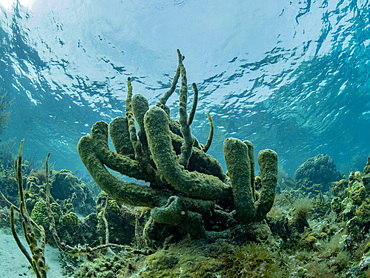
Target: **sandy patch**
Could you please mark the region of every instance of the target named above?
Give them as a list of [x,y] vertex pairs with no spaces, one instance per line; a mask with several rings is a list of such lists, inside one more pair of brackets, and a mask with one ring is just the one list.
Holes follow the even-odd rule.
[[[23,254],[19,249],[14,239],[9,230],[0,229],[0,277],[14,278],[25,277],[36,277],[33,272],[26,258]],[[70,277],[72,276],[62,276],[62,269],[58,260],[59,249],[54,248],[47,245],[45,254],[46,260],[47,265],[50,267],[47,273],[48,278]],[[26,243],[24,237],[19,236],[24,246],[28,247]]]

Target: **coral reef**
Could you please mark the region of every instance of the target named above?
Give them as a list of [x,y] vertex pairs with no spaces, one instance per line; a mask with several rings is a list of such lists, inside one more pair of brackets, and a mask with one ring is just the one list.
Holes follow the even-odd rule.
[[[60,249],[74,257],[63,257],[64,264],[75,277],[354,277],[366,277],[370,272],[370,202],[369,198],[370,170],[370,156],[363,173],[358,171],[350,173],[348,181],[337,171],[331,157],[320,155],[303,164],[296,172],[295,180],[290,179],[282,169],[279,177],[280,189],[275,193],[278,178],[277,154],[270,150],[262,150],[257,158],[261,171],[261,177],[255,176],[254,149],[252,142],[229,138],[224,141],[224,153],[228,172],[224,173],[219,163],[206,152],[212,140],[211,135],[204,147],[193,135],[190,128],[195,112],[198,92],[194,84],[194,102],[189,115],[186,111],[187,93],[185,69],[183,65],[183,57],[179,52],[179,65],[171,88],[155,107],[149,108],[148,102],[140,95],[132,95],[131,80],[128,81],[128,94],[126,104],[126,117],[115,118],[110,124],[99,122],[93,126],[91,135],[81,138],[78,148],[81,158],[91,175],[103,191],[97,198],[96,212],[80,219],[74,211],[78,199],[84,200],[87,195],[83,189],[79,195],[73,191],[79,190],[78,181],[69,171],[51,172],[51,183],[55,183],[54,194],[59,201],[50,203],[50,191],[44,189],[45,178],[43,173],[34,173],[28,179],[26,189],[35,195],[46,196],[46,201],[37,200],[31,215],[40,226],[50,227],[45,234],[49,241],[51,233]],[[177,80],[182,75],[179,121],[172,119],[165,103],[175,89]],[[124,181],[105,167],[137,180],[133,182]],[[115,152],[108,148],[108,134],[112,140]],[[75,260],[77,254],[86,256],[86,260]],[[213,134],[213,123],[209,116],[211,130]],[[60,182],[70,185],[65,189]]]
[[[359,171],[355,172],[351,172],[348,181],[344,179],[333,183],[333,193],[334,197],[332,200],[332,209],[337,215],[337,219],[346,223],[346,228],[353,239],[358,240],[362,240],[369,231],[370,229],[370,189],[368,186],[367,182],[370,176],[370,173],[365,175]],[[367,165],[364,169],[366,171],[369,164],[369,159]]]
[[[45,230],[46,238],[47,242],[49,243],[53,243],[52,236],[51,232],[49,230],[50,222],[47,211],[45,201],[43,200],[39,200],[34,206],[31,212],[31,219],[40,226],[43,226]],[[57,203],[53,203],[52,206],[52,210],[54,214],[54,217],[59,220],[62,214],[61,208],[60,207]]]
[[332,182],[337,181],[343,178],[345,176],[336,170],[336,166],[333,160],[329,155],[325,154],[319,154],[314,157],[310,158],[305,162],[295,171],[294,176],[295,183],[296,188],[300,188],[303,192],[307,193],[316,194],[320,192],[327,192],[330,188]]
[[[37,278],[46,278],[46,266],[44,254],[45,250],[46,238],[43,226],[36,224],[30,216],[25,203],[23,187],[22,166],[22,157],[23,141],[22,139],[20,146],[18,157],[15,161],[14,164],[15,175],[17,183],[19,196],[19,208],[8,200],[1,191],[0,194],[3,199],[10,207],[10,225],[12,234],[18,247],[27,259],[33,270]],[[15,228],[15,224],[14,211],[21,213],[23,233],[31,253],[32,257],[22,243],[19,238]],[[41,239],[39,246],[35,234],[35,229],[40,235]]]
[[[225,139],[224,152],[229,175],[224,174],[220,164],[216,159],[206,153],[212,138],[210,137],[205,147],[192,135],[190,127],[194,117],[199,92],[193,82],[194,100],[189,116],[187,112],[187,98],[188,92],[185,68],[183,64],[184,57],[178,50],[178,67],[171,88],[155,106],[150,109],[146,99],[140,95],[132,95],[131,79],[128,79],[128,92],[126,102],[126,117],[115,118],[109,125],[101,120],[92,126],[91,135],[82,137],[77,145],[81,159],[96,182],[108,195],[117,201],[130,205],[151,208],[151,216],[155,223],[179,227],[194,237],[215,236],[209,232],[229,230],[234,227],[215,225],[226,219],[233,219],[238,221],[225,221],[225,223],[239,223],[246,225],[264,220],[274,201],[277,178],[277,154],[271,150],[263,150],[257,155],[261,171],[261,189],[259,193],[255,188],[254,155],[252,143],[232,138]],[[178,121],[171,118],[166,102],[173,92],[181,74],[179,117]],[[105,166],[124,175],[149,182],[149,186],[119,180],[109,173]],[[111,151],[108,146],[108,132],[110,135],[116,152]],[[214,126],[211,121],[211,134]],[[229,213],[235,209],[236,214]]]
[[55,200],[60,200],[62,203],[66,200],[71,199],[74,193],[77,196],[73,197],[78,201],[73,202],[73,206],[76,212],[83,215],[87,215],[92,212],[95,208],[95,202],[92,197],[91,190],[78,178],[71,171],[63,169],[59,171],[52,171],[51,176],[51,194]]
[[[82,242],[94,246],[99,245],[99,237],[97,230],[98,219],[96,213],[92,213],[84,218],[79,218],[77,214],[70,210],[65,210],[65,207],[60,206],[57,202],[50,203],[50,206],[57,225],[56,229],[61,240],[68,245],[77,245]],[[49,228],[51,224],[50,221],[45,200],[40,199],[34,206],[31,212],[31,219],[37,224],[45,228],[46,242],[52,246],[56,246],[52,233]],[[39,232],[35,234],[39,237]]]
[[[91,192],[87,186],[70,171],[65,170],[57,171],[53,170],[49,172],[51,181],[55,194],[58,199],[51,197],[52,201],[50,207],[57,225],[56,229],[62,241],[69,245],[77,245],[81,242],[95,246],[100,245],[99,236],[97,232],[98,221],[98,217],[96,213],[96,204],[91,196]],[[42,237],[39,228],[44,230],[44,241],[51,245],[56,245],[50,228],[50,221],[45,200],[46,196],[46,189],[48,181],[48,176],[44,170],[31,170],[28,161],[22,160],[19,169],[22,175],[22,195],[23,205],[30,214],[29,219],[38,228],[33,230],[36,237]],[[0,198],[0,205],[6,205],[13,204],[14,207],[19,204],[18,183],[17,179],[10,167],[4,168],[0,167],[0,191],[5,198]],[[8,210],[2,209],[0,215],[0,228],[5,228],[9,226],[9,222],[10,214]],[[14,221],[15,230],[22,227],[20,219],[15,214]],[[82,215],[88,215],[84,218],[79,218],[76,212]]]
[[[78,148],[82,161],[102,190],[93,206],[84,184],[69,171],[49,171],[46,160],[46,171],[30,171],[29,165],[18,163],[16,179],[7,170],[1,171],[0,180],[9,194],[14,193],[11,185],[20,188],[20,180],[26,184],[20,203],[24,212],[21,218],[29,228],[33,227],[34,234],[29,233],[32,251],[42,253],[35,244],[35,236],[41,236],[43,244],[53,238],[63,253],[63,264],[73,277],[335,277],[370,278],[370,156],[363,171],[351,172],[347,180],[337,171],[331,157],[320,155],[307,161],[296,171],[295,180],[290,179],[281,166],[278,178],[277,153],[265,149],[257,155],[262,176],[255,176],[254,148],[251,142],[232,138],[224,140],[224,155],[228,170],[225,174],[217,160],[206,153],[212,139],[211,134],[204,147],[190,131],[196,107],[198,91],[194,84],[194,101],[189,115],[186,110],[187,96],[186,75],[182,56],[179,52],[179,65],[171,88],[155,107],[150,108],[147,101],[140,95],[132,96],[132,87],[129,79],[125,117],[116,118],[109,124],[100,121],[93,126],[91,135],[81,138]],[[166,102],[175,89],[177,79],[181,76],[179,121],[172,119]],[[0,210],[0,222],[11,221],[14,230],[14,210],[18,209],[12,204],[12,211]],[[136,180],[129,183],[108,171],[106,167]],[[84,203],[94,212],[83,218],[74,211],[83,212]],[[112,139],[115,152],[108,148],[108,134]],[[43,266],[43,257],[35,255],[39,266]],[[214,126],[208,114],[212,135]],[[29,218],[27,207],[33,208]],[[281,187],[275,194],[278,181]],[[31,257],[30,264],[35,267]]]
[[89,263],[85,263],[76,273],[74,277],[187,277],[288,277],[289,273],[293,271],[292,264],[288,264],[288,256],[282,256],[275,250],[263,244],[251,243],[241,246],[236,246],[224,239],[220,239],[213,243],[206,243],[201,240],[192,240],[188,238],[175,244],[168,245],[166,249],[162,249],[146,257],[140,256],[125,252],[113,257],[100,257]]
[[[66,170],[62,170],[58,171],[52,170],[50,174],[51,191],[54,198],[63,208],[65,204],[73,202],[73,206],[76,212],[85,216],[95,211],[95,202],[91,195],[91,191],[85,184],[70,171]],[[24,196],[27,208],[31,212],[33,209],[35,204],[40,200],[44,200],[46,191],[46,176],[44,170],[30,170],[28,161],[22,161],[22,172],[25,186],[24,191]],[[4,168],[0,167],[0,189],[7,198],[14,204],[18,204],[18,200],[17,183],[13,173],[10,167]],[[6,205],[2,199],[0,199],[0,205]]]

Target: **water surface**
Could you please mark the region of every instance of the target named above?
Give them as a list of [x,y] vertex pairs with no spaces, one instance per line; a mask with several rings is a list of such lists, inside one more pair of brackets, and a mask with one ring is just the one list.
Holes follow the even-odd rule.
[[[11,5],[4,0],[1,7],[0,26],[0,89],[14,99],[7,129],[0,135],[3,141],[12,138],[25,139],[25,156],[43,160],[49,151],[56,168],[84,169],[76,150],[76,144],[81,136],[89,133],[92,125],[99,120],[108,121],[124,114],[127,78],[132,76],[134,92],[143,94],[153,105],[169,87],[177,66],[177,47],[184,53],[189,83],[196,82],[200,92],[199,104],[192,130],[202,143],[206,141],[209,128],[206,113],[211,112],[216,129],[214,142],[210,152],[223,162],[222,141],[230,136],[253,141],[256,150],[271,148],[278,152],[280,163],[290,175],[308,158],[320,153],[329,154],[344,173],[364,165],[370,150],[370,72],[369,67],[370,45],[369,1],[275,1],[208,0],[204,1],[140,1],[84,1],[30,0]],[[174,117],[177,115],[178,89],[169,101]]]

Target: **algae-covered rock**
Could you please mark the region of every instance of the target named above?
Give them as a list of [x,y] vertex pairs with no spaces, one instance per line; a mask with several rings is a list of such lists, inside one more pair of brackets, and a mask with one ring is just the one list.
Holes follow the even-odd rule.
[[147,268],[139,275],[142,277],[204,277],[221,276],[221,271],[225,269],[225,265],[222,261],[222,258],[229,252],[231,248],[223,247],[223,242],[220,242],[208,244],[201,241],[193,242],[187,238],[185,238],[178,243],[170,244],[167,249],[161,249],[148,256],[146,262]]
[[333,160],[329,155],[325,154],[320,154],[316,156],[309,159],[298,168],[294,174],[294,178],[296,182],[296,187],[301,188],[304,192],[316,194],[320,192],[324,192],[328,191],[330,187],[332,182],[342,180],[343,176],[338,170],[337,172],[336,166]]
[[165,243],[178,241],[186,235],[185,231],[178,227],[157,223],[151,216],[145,224],[143,231],[143,239],[146,246],[154,250],[161,248]]
[[363,239],[370,229],[370,196],[365,185],[367,176],[358,171],[350,173],[348,181],[344,180],[333,183],[333,194],[338,197],[333,198],[331,203],[332,211],[336,213],[337,221],[346,221],[346,227],[349,233],[354,239],[359,240]]
[[[62,208],[58,203],[54,202],[50,204],[54,217],[57,231],[61,241],[72,246],[82,243],[96,245],[99,241],[99,237],[96,232],[98,223],[96,214],[91,214],[84,219],[80,219],[77,214],[71,211],[64,213]],[[34,206],[31,212],[31,218],[39,225],[43,226],[46,234],[46,239],[48,243],[55,246],[55,241],[49,228],[50,226],[50,221],[45,202],[44,200],[40,199]]]
[[369,155],[366,166],[364,168],[364,176],[362,177],[362,181],[366,189],[368,194],[370,194],[370,155]]
[[175,254],[170,252],[166,250],[161,250],[149,256],[148,255],[147,263],[150,269],[153,270],[161,270],[171,268],[175,266],[179,261],[179,258]]
[[362,182],[368,194],[370,194],[370,174],[368,174],[362,177]]
[[74,209],[79,213],[83,215],[86,215],[94,211],[95,211],[95,202],[92,197],[90,189],[78,178],[71,171],[67,170],[61,170],[59,171],[53,171],[51,179],[51,194],[55,200],[59,200],[63,201],[68,199],[72,199],[73,194],[76,194],[75,202],[73,204]]
[[35,176],[33,176],[31,171],[31,175],[26,179],[26,186],[24,194],[25,194],[25,199],[27,208],[30,212],[32,210],[36,202],[37,202],[42,199],[45,200],[46,192],[46,182],[43,178],[39,178]]
[[72,212],[70,212],[66,214],[61,216],[60,219],[60,221],[61,225],[71,227],[72,229],[77,227],[79,224],[79,219],[76,213]]
[[84,264],[74,273],[73,277],[78,278],[89,278],[87,277],[96,278],[115,278],[134,277],[133,275],[138,273],[142,266],[143,262],[142,256],[138,255],[134,255],[129,252],[125,252],[111,256],[105,256],[103,255],[95,259]]
[[366,166],[364,168],[364,173],[365,175],[370,174],[370,154],[367,160]]
[[[85,215],[95,211],[95,202],[91,196],[91,191],[85,184],[70,171],[66,170],[59,171],[50,171],[49,180],[51,184],[51,194],[53,199],[58,200],[61,206],[66,201],[68,202],[74,198],[76,199],[73,205],[76,212]],[[22,167],[24,173],[23,177],[24,191],[24,196],[26,204],[28,210],[31,211],[36,203],[41,199],[45,200],[46,194],[46,175],[44,170],[34,170],[30,171],[26,160],[25,163]],[[14,204],[18,204],[19,200],[16,180],[13,169],[4,169],[0,167],[0,191]],[[0,198],[0,205],[6,205],[2,198]],[[74,193],[77,197],[72,197]]]
[[342,179],[339,181],[333,182],[332,185],[332,194],[337,197],[341,197],[341,198],[345,197],[345,193],[346,195],[348,191],[348,182],[346,179]]
[[[31,218],[39,225],[43,226],[46,234],[46,238],[47,242],[52,243],[53,245],[54,241],[51,231],[49,230],[50,224],[49,216],[47,210],[46,204],[44,200],[40,200],[35,203],[35,204],[31,212]],[[50,205],[55,219],[56,219],[58,222],[62,213],[60,205],[56,203],[53,203]]]
[[355,181],[352,185],[352,187],[350,191],[351,196],[350,196],[353,201],[353,204],[356,205],[361,205],[367,196],[365,187],[364,186],[362,183]]

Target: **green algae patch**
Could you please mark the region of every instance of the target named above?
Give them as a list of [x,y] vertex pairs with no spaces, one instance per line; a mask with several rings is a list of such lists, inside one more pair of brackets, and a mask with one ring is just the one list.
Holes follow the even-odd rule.
[[163,270],[167,269],[172,268],[179,262],[179,258],[175,254],[170,252],[166,250],[160,250],[153,254],[148,256],[147,263],[150,269],[153,270]]
[[78,226],[79,224],[79,219],[76,213],[72,212],[69,212],[69,213],[60,217],[60,221],[62,225],[67,226],[72,228]]
[[[44,200],[39,200],[34,206],[31,212],[31,218],[39,225],[43,226],[45,231],[47,241],[52,243],[54,242],[52,234],[49,229],[50,225],[50,222],[47,210],[46,204]],[[62,212],[61,208],[58,204],[54,203],[52,205],[51,203],[51,208],[54,215],[54,218],[59,220],[62,214]],[[37,233],[36,234],[37,236],[41,236]]]
[[170,245],[167,250],[159,250],[148,257],[146,262],[149,268],[140,274],[140,277],[211,277],[219,273],[224,266],[218,257],[222,254],[223,247],[218,246],[218,244],[209,244],[199,241],[193,242],[186,239],[178,243]]

